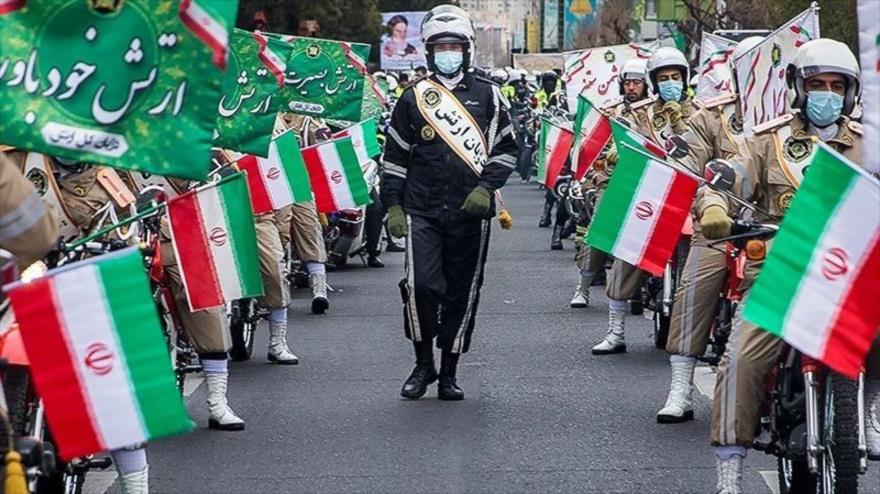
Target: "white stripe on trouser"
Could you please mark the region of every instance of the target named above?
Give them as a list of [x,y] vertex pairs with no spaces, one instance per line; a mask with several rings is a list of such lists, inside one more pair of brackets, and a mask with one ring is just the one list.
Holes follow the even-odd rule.
[[[695,261],[690,263],[689,269],[685,272],[685,278],[690,282],[684,294],[681,321],[681,334],[679,351],[680,355],[690,355],[692,352],[691,348],[694,330],[694,300],[697,282],[697,274],[702,256],[702,254],[698,247],[694,246],[689,252],[689,256],[693,256]],[[686,266],[691,259],[689,257],[686,261]]]
[[422,342],[422,337],[420,329],[417,309],[416,305],[414,273],[414,259],[412,241],[412,223],[410,215],[406,215],[406,219],[408,228],[408,233],[406,239],[406,266],[407,288],[407,295],[408,299],[407,304],[406,311],[409,322],[410,331],[413,342]]
[[478,284],[482,271],[483,258],[485,254],[485,246],[488,234],[489,220],[482,220],[481,233],[479,250],[475,269],[468,297],[467,309],[466,310],[458,331],[451,347],[451,353],[460,353],[463,351],[466,329],[473,313],[475,300],[478,293]]
[[736,309],[733,326],[727,346],[727,365],[721,386],[719,428],[719,434],[722,445],[736,445],[736,412],[737,390],[737,369],[738,345],[743,323],[741,312],[745,303],[741,303]]

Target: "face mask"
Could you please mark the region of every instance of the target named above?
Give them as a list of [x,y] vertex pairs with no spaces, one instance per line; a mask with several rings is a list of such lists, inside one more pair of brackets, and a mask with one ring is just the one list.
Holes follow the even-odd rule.
[[683,84],[681,81],[671,80],[663,81],[658,83],[660,96],[665,101],[679,101],[681,97],[683,89]]
[[434,58],[435,65],[441,74],[450,75],[456,73],[461,68],[463,61],[463,53],[454,51],[446,51],[435,53]]
[[809,120],[816,125],[820,127],[825,127],[834,123],[840,118],[844,102],[844,97],[836,93],[829,91],[810,91],[807,96],[806,113]]

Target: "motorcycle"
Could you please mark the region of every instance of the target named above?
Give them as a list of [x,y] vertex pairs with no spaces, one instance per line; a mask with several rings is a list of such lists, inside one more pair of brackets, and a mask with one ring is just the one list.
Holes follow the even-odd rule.
[[[328,258],[328,263],[337,267],[341,267],[347,264],[348,259],[359,256],[363,259],[366,253],[366,248],[364,234],[364,223],[366,212],[366,205],[355,209],[347,209],[338,211],[327,216],[328,223],[324,230],[324,237]],[[379,188],[379,167],[375,160],[370,160],[361,166],[368,189],[372,193]]]

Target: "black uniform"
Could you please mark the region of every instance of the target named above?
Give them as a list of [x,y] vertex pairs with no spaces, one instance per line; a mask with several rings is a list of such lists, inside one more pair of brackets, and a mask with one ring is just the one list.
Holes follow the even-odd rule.
[[[415,342],[429,341],[436,336],[438,348],[457,354],[467,352],[474,323],[488,245],[490,220],[494,213],[494,196],[491,213],[482,219],[460,209],[466,198],[478,185],[492,192],[503,186],[516,164],[517,148],[507,110],[503,105],[499,89],[491,82],[467,74],[451,91],[472,115],[488,143],[488,159],[481,176],[477,176],[433,130],[419,112],[413,90],[407,88],[396,105],[391,120],[386,148],[381,200],[387,209],[400,204],[407,214],[410,232],[407,241],[407,278],[401,282],[406,336]],[[492,119],[497,121],[494,142],[488,142]]]

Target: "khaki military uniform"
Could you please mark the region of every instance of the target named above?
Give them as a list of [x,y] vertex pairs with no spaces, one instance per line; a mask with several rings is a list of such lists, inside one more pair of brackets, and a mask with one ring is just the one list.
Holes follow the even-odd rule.
[[[718,296],[723,287],[727,274],[726,256],[722,247],[711,248],[699,230],[699,220],[706,207],[715,203],[715,197],[705,194],[702,187],[698,192],[693,211],[695,230],[690,243],[690,249],[675,293],[669,335],[666,348],[669,353],[683,356],[698,357],[705,353],[718,302]],[[733,93],[710,99],[698,105],[700,109],[689,118],[687,131],[682,135],[690,147],[690,155],[681,160],[699,175],[703,177],[705,164],[712,159],[731,159],[737,155],[742,139],[742,129],[741,116],[737,96]]]
[[[735,317],[734,327],[720,365],[713,403],[711,442],[715,445],[751,445],[759,418],[761,404],[764,394],[764,379],[777,360],[783,344],[782,340],[742,319],[742,304]],[[734,160],[744,165],[748,186],[744,187],[741,179],[735,186],[735,192],[768,212],[770,217],[756,212],[756,220],[765,223],[778,223],[786,211],[802,177],[801,168],[808,163],[815,148],[810,130],[799,116],[788,115],[755,127],[755,136],[746,141],[746,147]],[[837,134],[826,142],[853,162],[861,163],[861,126],[844,118],[841,122]],[[867,358],[867,372],[869,376],[880,377],[880,338],[874,344]],[[761,262],[748,263],[742,288],[748,290],[760,270]],[[709,192],[720,205],[726,200],[715,192]]]
[[[326,263],[327,257],[323,235],[323,231],[314,201],[310,201],[292,205],[289,212],[283,212],[281,219],[290,224],[288,238],[293,241],[294,248],[299,258],[304,262]],[[280,122],[276,122],[276,132],[292,128],[296,132],[301,146],[305,147],[318,143],[316,134],[319,124],[309,117],[293,114],[279,114]]]
[[45,255],[58,237],[58,218],[56,213],[41,197],[39,193],[23,174],[14,161],[4,152],[0,152],[0,247],[12,253],[20,267],[24,268]]
[[[660,98],[656,96],[631,105],[632,114],[627,118],[634,126],[637,132],[649,138],[662,146],[666,139],[674,134],[679,135],[686,132],[688,119],[698,110],[691,98],[681,102],[681,119],[673,123],[670,117],[663,109],[665,103]],[[634,266],[619,259],[615,259],[606,286],[606,295],[612,300],[627,300],[633,297],[639,288],[644,273]]]
[[[283,226],[276,219],[276,213],[267,213],[255,216],[255,223],[260,270],[265,294],[259,300],[260,306],[270,309],[279,309],[286,308],[289,304],[289,282],[284,272],[283,261],[285,246],[282,235]],[[289,212],[289,207],[285,208]],[[289,242],[289,233],[287,237]]]

